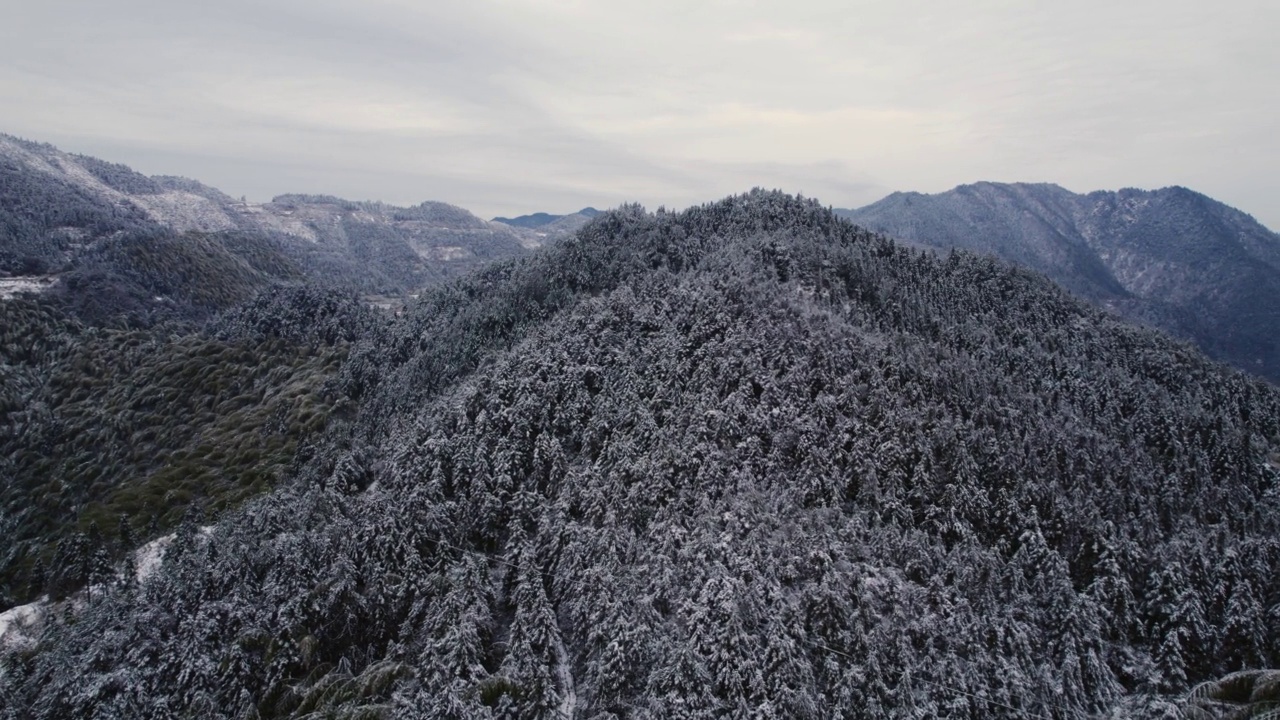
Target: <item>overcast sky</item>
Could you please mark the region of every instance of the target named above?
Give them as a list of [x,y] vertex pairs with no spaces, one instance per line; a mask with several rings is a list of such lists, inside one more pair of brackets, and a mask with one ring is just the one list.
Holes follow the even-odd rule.
[[626,201],[679,208],[759,186],[804,193],[836,207],[858,207],[895,190],[939,191],[977,180],[1056,182],[1074,191],[1181,184],[1226,201],[1280,230],[1280,40],[1280,4],[1272,0],[981,1],[503,0],[210,0],[45,0],[9,4],[0,27],[0,131],[124,163],[148,174],[181,174],[259,201],[284,192],[318,192],[406,204],[429,199],[456,203],[483,216],[610,206]]

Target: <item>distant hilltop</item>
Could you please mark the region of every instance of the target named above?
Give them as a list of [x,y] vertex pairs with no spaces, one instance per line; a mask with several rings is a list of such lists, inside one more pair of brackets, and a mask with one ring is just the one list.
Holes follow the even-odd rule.
[[531,229],[541,228],[566,219],[578,217],[587,220],[598,215],[600,211],[592,207],[586,207],[575,213],[564,215],[557,215],[541,212],[519,216],[514,218],[500,217],[495,217],[492,221],[516,227]]

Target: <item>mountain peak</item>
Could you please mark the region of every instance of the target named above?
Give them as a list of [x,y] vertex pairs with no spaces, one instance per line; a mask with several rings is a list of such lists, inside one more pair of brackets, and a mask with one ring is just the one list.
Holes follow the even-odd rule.
[[972,183],[958,185],[949,192],[986,194],[991,193],[1012,193],[1021,195],[1040,196],[1059,196],[1072,193],[1056,183],[1040,182],[1014,182],[980,181]]
[[527,229],[538,229],[572,218],[590,219],[602,213],[593,207],[588,206],[574,213],[561,215],[539,212],[513,217],[494,217],[491,221]]

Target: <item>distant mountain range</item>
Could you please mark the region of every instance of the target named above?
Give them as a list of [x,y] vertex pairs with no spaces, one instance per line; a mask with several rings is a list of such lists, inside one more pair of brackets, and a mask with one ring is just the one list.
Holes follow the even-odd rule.
[[1131,320],[1158,327],[1196,343],[1212,357],[1280,382],[1280,237],[1244,213],[1186,188],[1172,187],[1151,191],[1129,189],[1080,195],[1051,184],[1008,184],[981,182],[938,194],[896,193],[860,209],[835,211],[852,222],[919,246],[942,250],[957,248],[991,255],[1045,274],[1074,293]]
[[[169,176],[147,177],[123,165],[61,151],[50,145],[0,135],[0,298],[20,292],[41,292],[87,322],[144,325],[171,318],[201,318],[244,301],[270,285],[310,282],[398,300],[425,287],[575,233],[600,212],[590,207],[565,215],[541,213],[485,221],[461,208],[433,201],[407,208],[322,195],[287,194],[266,203],[247,203],[194,180]],[[941,250],[956,248],[994,256],[1049,276],[1070,291],[1129,320],[1157,327],[1196,343],[1212,357],[1280,382],[1280,237],[1244,213],[1183,187],[1076,194],[1052,184],[1004,184],[983,182],[938,194],[896,193],[861,209],[836,211],[842,218],[918,246]]]
[[186,178],[142,175],[123,165],[61,151],[52,146],[0,134],[0,279],[0,293],[42,289],[90,321],[127,317],[135,323],[176,316],[201,316],[244,300],[272,283],[307,280],[370,294],[401,296],[495,260],[516,256],[570,231],[557,226],[534,230],[481,220],[462,208],[432,201],[408,208],[318,195],[282,195],[260,205],[235,199],[218,190]]

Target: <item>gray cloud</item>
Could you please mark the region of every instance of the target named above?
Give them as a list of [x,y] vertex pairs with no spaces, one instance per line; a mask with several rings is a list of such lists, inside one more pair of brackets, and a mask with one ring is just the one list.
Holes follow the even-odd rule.
[[441,199],[490,215],[635,201],[679,207],[760,185],[804,192],[836,206],[858,205],[896,188],[935,191],[978,179],[1055,181],[1077,190],[1186,184],[1239,207],[1280,228],[1280,181],[1272,170],[1280,147],[1273,119],[1280,104],[1269,91],[1280,52],[1268,36],[1280,19],[1275,3],[1235,0],[1211,4],[1171,1],[1045,3],[815,0],[793,3],[734,1],[475,0],[467,3],[419,3],[408,0],[182,3],[136,0],[101,2],[51,0],[10,10],[0,31],[0,130],[134,165],[143,172],[184,174],[259,200],[280,192],[309,191],[401,202]]

